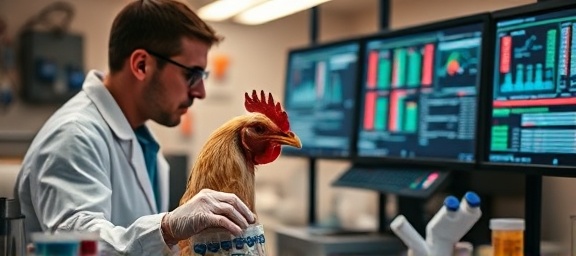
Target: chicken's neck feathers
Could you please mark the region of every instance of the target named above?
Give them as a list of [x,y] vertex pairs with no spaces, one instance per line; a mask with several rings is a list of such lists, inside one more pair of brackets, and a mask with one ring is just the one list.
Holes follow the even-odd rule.
[[201,190],[205,188],[236,194],[252,211],[255,211],[255,202],[254,184],[255,180],[254,173],[254,165],[245,159],[241,146],[238,131],[224,125],[211,135],[203,147],[193,167],[188,184],[187,193],[190,197],[189,199]]

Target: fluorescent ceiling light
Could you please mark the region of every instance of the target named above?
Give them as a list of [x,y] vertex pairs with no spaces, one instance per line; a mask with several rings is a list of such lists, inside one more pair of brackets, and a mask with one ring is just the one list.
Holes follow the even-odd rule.
[[264,23],[276,19],[322,4],[331,0],[270,0],[241,13],[233,19],[238,22],[249,25],[255,25]]
[[218,0],[202,7],[198,10],[198,14],[202,19],[210,21],[220,21],[225,20],[243,11],[252,6],[266,0]]

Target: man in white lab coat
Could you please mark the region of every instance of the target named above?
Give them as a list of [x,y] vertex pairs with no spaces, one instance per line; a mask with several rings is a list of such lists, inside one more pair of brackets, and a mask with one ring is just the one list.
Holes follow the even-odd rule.
[[220,41],[220,37],[183,3],[167,0],[141,0],[129,3],[114,20],[109,40],[109,74],[90,71],[85,80],[82,91],[60,108],[46,123],[38,133],[25,157],[15,190],[26,219],[27,232],[52,231],[98,231],[106,249],[129,255],[152,255],[173,254],[177,241],[186,239],[208,227],[223,227],[238,235],[254,220],[254,215],[235,195],[205,190],[185,204],[168,213],[168,164],[159,152],[159,146],[144,123],[149,120],[171,127],[179,124],[181,116],[192,104],[194,99],[202,99],[206,96],[203,81],[206,76],[207,54],[212,45]]

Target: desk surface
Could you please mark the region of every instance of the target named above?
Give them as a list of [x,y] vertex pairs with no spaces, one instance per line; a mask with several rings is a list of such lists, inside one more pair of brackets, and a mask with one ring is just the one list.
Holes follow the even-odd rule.
[[297,255],[301,256],[342,255],[398,255],[407,249],[400,240],[393,236],[389,235],[374,233],[357,233],[357,234],[346,232],[339,234],[320,235],[314,232],[310,232],[309,227],[279,227],[276,229],[278,250],[280,256],[288,256]]

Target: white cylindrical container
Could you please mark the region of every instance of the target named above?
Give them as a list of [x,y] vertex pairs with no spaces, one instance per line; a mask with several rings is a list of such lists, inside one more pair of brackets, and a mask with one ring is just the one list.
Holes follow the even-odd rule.
[[421,236],[406,219],[403,215],[399,215],[391,222],[390,226],[392,231],[403,241],[410,251],[409,255],[414,256],[426,256],[430,255],[428,247],[425,241]]
[[481,216],[480,203],[480,198],[475,192],[467,192],[459,203],[456,198],[452,196],[447,197],[443,207],[433,218],[427,225],[427,235],[426,240],[430,249],[431,255],[452,255],[454,246],[472,227],[478,220]]
[[445,198],[443,206],[429,222],[426,228],[426,240],[428,247],[430,250],[430,255],[452,255],[455,242],[451,240],[453,236],[452,232],[457,224],[457,214],[459,207],[459,200],[453,196],[449,196]]

